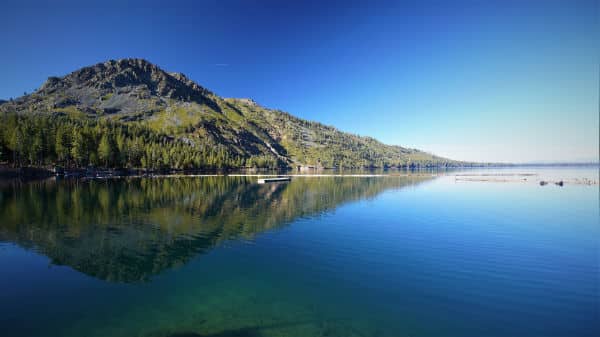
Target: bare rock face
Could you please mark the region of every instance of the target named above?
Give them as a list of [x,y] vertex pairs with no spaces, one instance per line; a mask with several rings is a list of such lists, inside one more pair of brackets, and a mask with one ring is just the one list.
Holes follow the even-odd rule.
[[258,103],[252,99],[250,98],[239,98],[236,100],[244,104],[251,106],[258,106]]
[[90,111],[98,113],[129,113],[134,112],[145,113],[164,108],[167,100],[174,100],[186,102],[195,102],[217,108],[217,104],[213,102],[214,94],[180,73],[168,73],[157,66],[143,59],[123,59],[113,60],[82,68],[63,77],[51,77],[35,92],[20,99],[12,104],[3,105],[3,109],[23,110],[27,107],[33,107],[37,111],[48,111],[73,107],[80,111]]
[[117,61],[113,60],[80,69],[62,78],[49,78],[43,88],[54,88],[58,86],[81,86],[92,87],[100,89],[111,89],[115,90],[120,88],[132,86],[145,86],[154,94],[161,96],[177,99],[184,99],[188,96],[206,95],[211,93],[209,91],[201,87],[181,74],[172,75],[164,71],[155,65],[143,59],[123,59]]

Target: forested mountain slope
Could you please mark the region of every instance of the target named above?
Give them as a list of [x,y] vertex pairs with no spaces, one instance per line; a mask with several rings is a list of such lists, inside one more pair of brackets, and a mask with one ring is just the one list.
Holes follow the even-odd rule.
[[179,73],[169,73],[143,59],[123,59],[109,61],[80,69],[63,77],[51,77],[36,91],[13,100],[0,102],[0,153],[2,161],[20,165],[40,166],[58,164],[70,167],[88,166],[180,169],[238,167],[295,167],[299,166],[330,167],[461,166],[468,164],[445,159],[417,150],[383,144],[372,138],[353,135],[319,123],[300,119],[282,111],[265,108],[250,99],[222,98]]

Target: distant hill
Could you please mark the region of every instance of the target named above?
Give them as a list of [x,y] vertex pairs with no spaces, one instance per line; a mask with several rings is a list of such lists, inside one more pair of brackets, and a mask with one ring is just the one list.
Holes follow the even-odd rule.
[[3,160],[22,165],[38,165],[59,164],[67,166],[93,166],[156,168],[269,167],[293,167],[306,166],[330,168],[444,166],[462,166],[470,164],[438,157],[418,150],[383,144],[375,139],[342,132],[333,127],[295,117],[285,112],[266,108],[247,98],[222,98],[180,73],[170,73],[143,59],[124,59],[109,61],[80,69],[63,77],[50,77],[37,91],[10,101],[0,102],[0,150]]

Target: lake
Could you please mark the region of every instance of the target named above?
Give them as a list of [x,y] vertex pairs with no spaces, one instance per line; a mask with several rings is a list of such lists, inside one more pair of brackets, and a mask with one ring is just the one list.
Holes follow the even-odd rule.
[[[2,336],[146,336],[150,337],[301,336],[600,336],[600,223],[598,185],[574,180],[583,177],[598,181],[598,169],[515,169],[410,174],[379,177],[294,177],[290,183],[256,184],[256,177],[181,177],[92,180],[0,181],[0,323]],[[563,187],[551,183],[559,177],[566,180]],[[538,184],[544,178],[552,182],[545,186]]]

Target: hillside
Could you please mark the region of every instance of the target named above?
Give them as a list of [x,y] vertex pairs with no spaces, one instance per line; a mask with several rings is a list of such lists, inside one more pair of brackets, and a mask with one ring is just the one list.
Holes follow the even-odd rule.
[[333,168],[430,166],[460,166],[466,164],[434,156],[417,150],[383,144],[372,138],[353,135],[319,123],[300,119],[282,111],[265,108],[250,99],[222,98],[179,73],[169,73],[143,59],[123,59],[117,61],[113,60],[80,69],[63,77],[51,77],[36,91],[13,100],[0,102],[0,153],[3,161],[18,165],[42,166],[56,164],[72,167],[97,166],[147,168],[174,168],[178,169],[232,167],[292,167],[307,166]]

